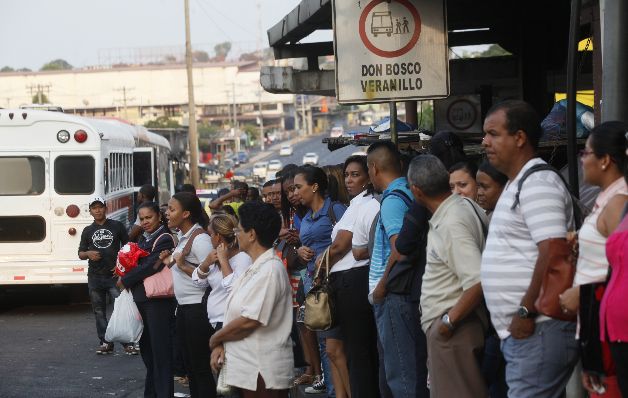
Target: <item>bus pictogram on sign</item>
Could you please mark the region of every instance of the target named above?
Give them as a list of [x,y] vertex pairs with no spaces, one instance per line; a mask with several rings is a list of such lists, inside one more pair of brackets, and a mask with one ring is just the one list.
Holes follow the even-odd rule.
[[421,31],[421,17],[415,6],[409,0],[398,0],[391,2],[384,0],[373,0],[362,11],[358,25],[360,38],[367,49],[376,55],[387,58],[395,58],[405,54],[415,47],[419,39]]

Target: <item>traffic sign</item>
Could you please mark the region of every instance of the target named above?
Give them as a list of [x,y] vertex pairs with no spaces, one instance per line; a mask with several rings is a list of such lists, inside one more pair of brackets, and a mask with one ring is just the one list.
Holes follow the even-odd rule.
[[449,77],[447,35],[444,0],[335,0],[333,9],[334,43],[336,62],[336,90],[338,103],[347,103],[385,102],[398,100],[446,98],[449,94]]

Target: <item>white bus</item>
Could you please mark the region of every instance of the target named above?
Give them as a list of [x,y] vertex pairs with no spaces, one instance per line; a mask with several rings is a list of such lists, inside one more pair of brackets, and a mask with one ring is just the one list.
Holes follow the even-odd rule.
[[134,220],[134,194],[142,184],[149,183],[159,188],[161,202],[168,199],[173,186],[169,157],[170,147],[166,139],[145,129],[116,120],[83,118],[57,112],[21,109],[0,109],[0,285],[15,284],[52,284],[83,283],[87,282],[87,262],[79,259],[77,252],[82,229],[93,222],[87,204],[90,198],[96,196],[104,197],[107,203],[107,216],[129,226]]

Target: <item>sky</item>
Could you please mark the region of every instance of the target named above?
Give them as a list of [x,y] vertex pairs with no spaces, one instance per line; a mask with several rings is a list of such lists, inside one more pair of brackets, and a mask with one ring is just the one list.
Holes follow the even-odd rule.
[[[141,47],[144,54],[159,53],[175,47],[182,49],[185,44],[184,0],[0,0],[0,67],[9,66],[16,69],[25,67],[36,71],[49,61],[60,58],[65,60],[75,67],[112,63],[116,60],[132,60],[132,54],[138,54]],[[212,56],[214,44],[226,41],[232,41],[234,50],[251,51],[256,48],[259,29],[257,14],[256,0],[190,0],[191,33],[193,49],[207,50]],[[299,0],[260,0],[262,19],[262,46],[268,47],[267,30],[298,5]]]

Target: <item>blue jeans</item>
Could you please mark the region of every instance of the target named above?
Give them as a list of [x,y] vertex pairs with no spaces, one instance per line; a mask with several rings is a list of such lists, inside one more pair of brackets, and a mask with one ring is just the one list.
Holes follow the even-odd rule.
[[[425,335],[420,328],[418,309],[418,304],[410,300],[409,296],[389,293],[382,303],[374,305],[375,319],[379,337],[383,350],[383,361],[380,356],[380,364],[383,363],[386,377],[386,383],[395,398],[416,398],[429,397],[429,391],[426,386],[427,372],[427,345]],[[380,391],[383,387],[380,383]]]
[[119,295],[120,293],[115,285],[115,281],[111,275],[92,275],[88,274],[88,286],[90,299],[95,317],[97,333],[101,343],[105,342],[105,335],[108,323],[107,316],[107,296],[108,294],[113,302]]
[[508,396],[518,398],[558,398],[564,394],[565,387],[571,375],[578,358],[578,344],[575,338],[576,323],[556,320],[550,320],[536,324],[535,334],[525,339],[515,339],[511,336],[502,341],[502,350],[506,363],[506,381],[508,385]]

